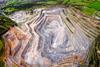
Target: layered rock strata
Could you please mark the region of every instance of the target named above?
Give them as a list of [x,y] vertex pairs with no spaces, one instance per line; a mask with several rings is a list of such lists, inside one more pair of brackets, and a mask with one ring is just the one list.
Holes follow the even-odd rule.
[[24,12],[22,11],[16,12],[10,16],[11,19],[16,21],[19,25],[18,27],[14,27],[12,28],[3,36],[5,40],[5,47],[6,51],[5,54],[6,54],[5,58],[6,66],[8,67],[12,67],[16,66],[21,67],[59,67],[63,66],[76,67],[78,63],[79,64],[87,62],[86,61],[87,55],[89,48],[94,40],[100,32],[99,27],[99,25],[97,25],[98,21],[95,21],[92,19],[83,15],[77,10],[73,8],[54,8],[50,9],[39,9],[33,10],[33,14],[30,14],[30,12]]

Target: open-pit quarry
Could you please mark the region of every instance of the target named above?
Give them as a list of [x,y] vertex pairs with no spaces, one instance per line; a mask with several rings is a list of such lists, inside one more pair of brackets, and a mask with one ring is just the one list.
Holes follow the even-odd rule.
[[87,55],[89,51],[89,47],[93,44],[92,43],[100,32],[99,28],[98,30],[99,24],[98,26],[98,21],[84,15],[78,10],[72,7],[65,8],[59,7],[55,7],[57,8],[53,8],[43,9],[45,8],[39,9],[35,9],[30,12],[31,11],[18,11],[14,13],[9,16],[10,18],[18,23],[18,26],[12,27],[11,27],[9,31],[4,34],[3,36],[5,43],[5,62],[7,67],[67,67],[77,67],[79,63],[80,64],[88,64]]

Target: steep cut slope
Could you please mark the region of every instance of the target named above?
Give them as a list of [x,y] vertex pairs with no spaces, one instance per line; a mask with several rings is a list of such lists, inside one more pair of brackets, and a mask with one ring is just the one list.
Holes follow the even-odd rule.
[[5,41],[5,51],[6,49],[5,58],[5,62],[7,67],[12,67],[16,66],[21,67],[60,67],[64,65],[66,65],[70,67],[74,66],[75,67],[79,64],[87,62],[87,55],[89,48],[92,44],[92,43],[100,32],[99,28],[100,28],[97,24],[100,21],[94,21],[94,19],[92,19],[83,15],[77,10],[71,7],[67,7],[69,8],[55,8],[41,9],[37,9],[33,10],[33,14],[29,12],[26,12],[22,11],[16,12],[10,16],[11,19],[16,21],[19,25],[18,27],[14,27],[12,28],[3,36]]

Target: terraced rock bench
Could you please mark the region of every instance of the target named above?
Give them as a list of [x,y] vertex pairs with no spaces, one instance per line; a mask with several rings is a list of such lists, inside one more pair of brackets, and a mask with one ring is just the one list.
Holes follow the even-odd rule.
[[100,32],[99,27],[100,26],[96,24],[100,21],[95,21],[95,20],[90,18],[83,15],[77,10],[71,7],[69,8],[55,8],[41,9],[37,9],[33,10],[33,13],[22,11],[16,12],[8,17],[15,21],[19,24],[19,26],[13,27],[3,36],[5,41],[5,50],[6,48],[5,58],[6,66],[9,67],[15,67],[13,66],[22,67],[62,67],[66,66],[73,67],[77,67],[78,64],[87,63],[87,56],[89,49],[89,48],[92,44],[92,43]]

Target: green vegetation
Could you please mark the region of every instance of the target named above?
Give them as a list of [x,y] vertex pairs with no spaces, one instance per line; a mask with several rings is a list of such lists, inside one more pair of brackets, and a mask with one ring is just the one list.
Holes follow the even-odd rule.
[[4,48],[3,50],[4,45],[4,41],[2,37],[0,37],[0,67],[4,67],[4,62],[2,57],[4,52]]
[[0,41],[0,51],[2,49],[3,45],[3,43],[1,39]]
[[16,25],[16,23],[10,19],[6,17],[2,16],[0,16],[0,36],[6,32],[10,27]]
[[26,10],[31,9],[35,7],[37,7],[38,4],[38,7],[46,4],[43,4],[42,2],[40,3],[25,3],[15,4],[13,5],[11,4],[2,8],[3,12],[7,15],[8,15],[16,11],[21,10]]
[[89,9],[90,8],[93,8],[99,11],[100,11],[100,1],[95,1],[97,2],[92,2],[88,4]]
[[96,15],[94,16],[99,16],[94,13],[100,12],[100,0],[42,0],[34,2],[31,0],[23,0],[25,1],[21,0],[22,1],[18,0],[20,1],[16,0],[8,0],[5,5],[2,9],[6,14],[10,14],[16,11],[21,10],[32,8],[37,7],[38,4],[38,7],[52,5],[62,5],[69,6],[70,5],[76,7],[80,10],[85,14],[91,16]]
[[4,64],[4,62],[0,61],[0,67],[5,67]]
[[11,13],[16,11],[16,9],[14,8],[6,8],[5,11],[6,14],[11,14]]
[[96,11],[95,9],[87,7],[84,7],[82,10],[83,14],[84,12],[85,14],[90,16],[94,14]]

